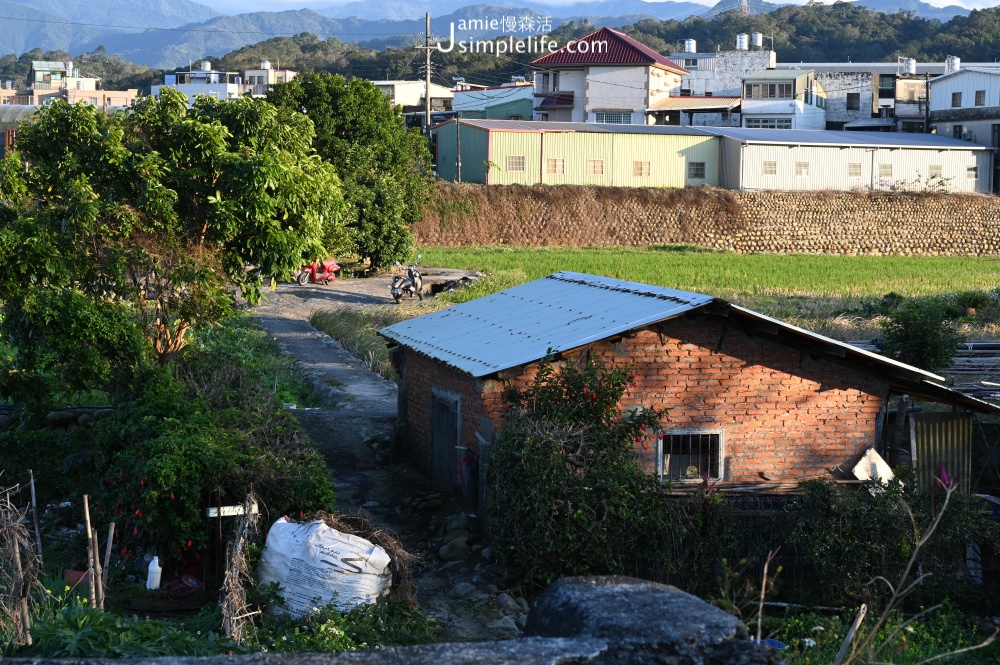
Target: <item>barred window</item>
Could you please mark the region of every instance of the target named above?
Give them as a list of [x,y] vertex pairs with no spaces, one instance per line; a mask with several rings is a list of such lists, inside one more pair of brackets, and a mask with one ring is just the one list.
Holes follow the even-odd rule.
[[723,476],[724,435],[722,430],[713,430],[679,429],[664,431],[662,441],[658,439],[659,453],[659,474],[662,480],[677,481],[700,481],[706,477],[710,480],[721,480]]
[[762,168],[762,175],[776,175],[777,168],[776,167],[776,161],[764,161]]
[[526,158],[522,155],[509,155],[507,158],[507,166],[506,170],[509,172],[524,172],[526,169]]
[[705,179],[705,162],[690,162],[688,165],[688,179]]
[[591,160],[587,160],[587,176],[600,176],[604,175],[604,159],[593,159]]
[[627,125],[632,124],[632,112],[599,112],[595,112],[595,122],[601,124],[620,124]]
[[651,170],[649,161],[633,161],[633,177],[642,178],[646,178],[650,177]]
[[565,158],[547,158],[546,173],[552,175],[565,175]]
[[861,163],[848,163],[848,177],[854,178],[858,178],[862,176],[861,167]]

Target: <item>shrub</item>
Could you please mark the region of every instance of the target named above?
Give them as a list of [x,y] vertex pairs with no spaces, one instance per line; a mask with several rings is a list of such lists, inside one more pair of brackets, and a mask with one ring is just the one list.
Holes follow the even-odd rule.
[[886,342],[886,353],[897,360],[931,371],[935,371],[947,368],[954,357],[957,344],[964,340],[950,320],[949,305],[942,299],[908,300],[889,313],[882,332]]
[[541,367],[532,385],[522,392],[512,391],[506,396],[510,407],[502,434],[492,448],[488,462],[491,499],[487,510],[493,544],[499,559],[517,580],[533,590],[543,587],[562,575],[632,573],[636,559],[663,559],[649,535],[677,529],[677,521],[668,507],[663,486],[638,466],[635,445],[650,446],[664,414],[651,408],[623,412],[619,403],[630,386],[631,376],[626,370],[612,370],[594,362],[557,369],[548,362]]

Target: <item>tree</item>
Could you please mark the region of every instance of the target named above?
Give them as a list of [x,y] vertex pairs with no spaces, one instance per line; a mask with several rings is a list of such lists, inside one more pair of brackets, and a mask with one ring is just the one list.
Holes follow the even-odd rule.
[[325,74],[308,74],[274,87],[268,94],[268,99],[280,108],[301,111],[314,121],[316,129],[315,150],[333,165],[345,183],[345,197],[349,205],[347,222],[355,252],[370,261],[372,268],[380,268],[405,257],[412,243],[408,225],[417,220],[430,188],[430,155],[425,141],[418,131],[406,129],[400,108],[392,106],[382,91],[369,81]]
[[0,165],[0,301],[5,306],[0,335],[17,353],[0,377],[0,387],[10,392],[94,389],[111,390],[128,385],[138,367],[153,360],[163,364],[182,348],[192,326],[215,321],[231,312],[236,291],[252,303],[260,298],[260,277],[288,278],[304,259],[320,258],[343,243],[341,184],[332,167],[311,152],[312,124],[303,115],[248,98],[225,103],[201,97],[190,111],[182,95],[166,88],[159,99],[145,98],[136,109],[109,116],[95,107],[58,102],[41,110],[19,132],[16,151]]

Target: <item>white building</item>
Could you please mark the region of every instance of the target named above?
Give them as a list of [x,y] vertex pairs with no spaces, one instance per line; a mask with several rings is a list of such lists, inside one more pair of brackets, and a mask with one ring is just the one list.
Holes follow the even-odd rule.
[[164,87],[173,88],[187,96],[189,106],[193,105],[196,97],[200,95],[204,95],[222,100],[239,98],[244,91],[240,73],[214,70],[209,60],[201,62],[198,70],[181,71],[164,76],[164,85],[151,86],[151,95],[158,97],[160,89]]
[[[388,97],[393,105],[403,107],[404,111],[409,110],[423,110],[426,85],[425,81],[391,80],[377,80],[371,82],[377,87]],[[431,82],[430,88],[431,104],[432,111],[439,111],[450,110],[454,92],[449,88]]]
[[731,189],[754,190],[808,191],[831,190],[900,190],[919,191],[934,190],[967,193],[988,193],[992,191],[992,171],[993,151],[985,147],[943,136],[907,133],[731,129],[727,128],[702,128],[704,132],[722,137],[720,156],[720,186]]
[[646,113],[663,100],[680,94],[681,77],[688,71],[650,48],[622,33],[607,28],[603,28],[532,62],[535,72],[535,120],[623,124],[653,124],[654,119]]
[[743,81],[743,92],[741,105],[742,127],[750,129],[796,129],[817,130],[826,129],[826,98],[822,86],[818,84],[812,71],[794,71],[762,70],[746,76]]
[[965,67],[930,80],[930,122],[938,134],[966,140],[983,146],[1000,147],[1000,69],[988,69]]
[[297,76],[297,72],[285,69],[274,69],[269,61],[261,61],[259,69],[248,69],[244,71],[243,82],[243,93],[249,93],[255,97],[262,97],[266,95],[270,86],[289,82]]

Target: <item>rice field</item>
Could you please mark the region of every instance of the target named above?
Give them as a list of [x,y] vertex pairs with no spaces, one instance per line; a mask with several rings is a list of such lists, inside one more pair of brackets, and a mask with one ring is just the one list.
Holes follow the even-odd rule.
[[1000,285],[1000,257],[898,257],[751,254],[747,255],[670,246],[647,248],[590,248],[586,249],[489,247],[469,248],[421,247],[422,263],[435,266],[472,269],[488,272],[521,270],[528,281],[561,270],[589,273],[703,293],[732,300],[763,299],[774,296],[843,299],[874,297],[894,292],[907,296],[922,296],[969,290],[992,290]]

